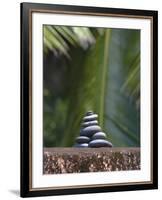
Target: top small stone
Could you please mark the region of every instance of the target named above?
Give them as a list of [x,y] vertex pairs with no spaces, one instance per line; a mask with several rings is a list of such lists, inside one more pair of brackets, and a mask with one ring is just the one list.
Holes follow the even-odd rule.
[[92,120],[97,120],[98,116],[97,114],[92,114],[87,116],[86,115],[83,119],[83,122],[94,121]]
[[88,111],[86,114],[86,116],[93,115],[93,111]]

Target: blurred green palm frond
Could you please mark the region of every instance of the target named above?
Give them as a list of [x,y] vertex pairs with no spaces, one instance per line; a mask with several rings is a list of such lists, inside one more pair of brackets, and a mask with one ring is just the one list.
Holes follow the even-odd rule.
[[54,51],[54,53],[60,52],[66,56],[69,57],[69,52],[70,45],[75,46],[79,46],[85,49],[89,47],[88,46],[94,43],[95,43],[95,34],[102,34],[101,30],[94,33],[90,28],[86,27],[71,27],[59,26],[45,25],[43,26],[44,42],[44,53],[48,53],[50,49],[50,51]]
[[122,86],[121,90],[126,91],[127,89],[130,96],[131,97],[135,99],[137,107],[139,107],[140,97],[140,74],[139,76],[140,72],[140,52],[137,52],[137,56],[136,54],[134,58],[132,58],[132,62],[129,67],[129,69],[127,77],[123,85]]
[[[140,98],[140,32],[137,30],[121,30],[114,29],[112,32],[112,36],[110,46],[110,57],[108,79],[107,83],[108,85],[108,90],[106,100],[106,108],[105,117],[106,123],[105,130],[110,133],[109,137],[112,142],[115,146],[140,146],[140,110],[139,106]],[[138,106],[136,105],[138,101]]]
[[[50,108],[50,115],[45,115],[49,113],[44,112],[44,137],[46,141],[45,146],[72,146],[79,133],[81,122],[84,115],[88,110],[92,110],[99,115],[99,123],[102,128],[108,135],[109,140],[116,146],[140,146],[140,30],[113,29],[78,27],[71,27],[44,25],[44,56],[47,58],[50,52],[54,52],[53,58],[64,64],[64,68],[66,68],[66,79],[60,82],[64,88],[60,96],[51,95],[49,103],[45,100],[46,106]],[[54,66],[50,69],[49,74],[56,74],[58,67]],[[43,88],[49,91],[50,95],[55,93],[48,88]],[[45,69],[48,71],[47,65]],[[44,81],[49,82],[49,79]],[[56,82],[58,77],[56,75]]]
[[[106,28],[104,34],[96,39],[96,43],[83,57],[84,62],[80,62],[81,66],[75,63],[71,68],[72,70],[72,78],[71,85],[69,91],[69,96],[72,98],[69,98],[69,106],[68,104],[69,112],[68,110],[67,128],[62,142],[62,146],[72,146],[74,142],[75,138],[79,133],[81,122],[84,115],[88,110],[92,110],[99,114],[99,122],[102,127],[104,122],[103,115],[105,107],[105,95],[106,95],[105,91],[107,75],[108,63],[108,52],[110,37],[111,30]],[[78,62],[78,60],[75,61]],[[76,60],[76,56],[75,57]]]

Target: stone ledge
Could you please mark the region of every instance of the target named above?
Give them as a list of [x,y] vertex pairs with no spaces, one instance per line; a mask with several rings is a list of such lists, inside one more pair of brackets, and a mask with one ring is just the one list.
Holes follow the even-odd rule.
[[43,163],[43,173],[46,174],[55,174],[68,173],[91,172],[111,171],[134,170],[139,170],[140,168],[140,148],[44,148]]

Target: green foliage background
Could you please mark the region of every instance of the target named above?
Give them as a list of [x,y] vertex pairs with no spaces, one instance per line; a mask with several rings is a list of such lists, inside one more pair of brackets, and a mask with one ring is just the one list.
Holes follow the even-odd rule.
[[140,30],[114,29],[93,28],[81,27],[69,27],[44,25],[43,29],[44,33],[44,84],[43,88],[44,94],[43,101],[43,127],[44,125],[43,141],[45,147],[68,147],[73,146],[75,139],[79,134],[81,121],[84,115],[88,110],[92,110],[99,115],[99,123],[105,133],[114,146],[140,146],[140,58]]

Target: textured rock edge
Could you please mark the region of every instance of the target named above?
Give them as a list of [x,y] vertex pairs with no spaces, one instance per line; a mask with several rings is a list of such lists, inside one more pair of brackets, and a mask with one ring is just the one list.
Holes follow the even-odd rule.
[[71,173],[92,172],[115,171],[138,170],[140,170],[140,148],[136,147],[138,148],[44,148],[43,153],[43,174],[52,174]]

